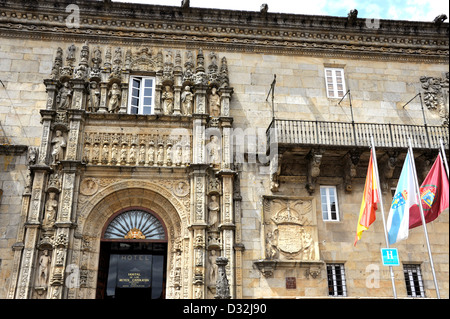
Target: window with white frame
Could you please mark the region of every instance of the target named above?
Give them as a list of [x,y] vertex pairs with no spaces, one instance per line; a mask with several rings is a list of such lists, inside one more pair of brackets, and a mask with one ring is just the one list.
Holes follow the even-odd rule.
[[155,77],[135,76],[130,76],[130,82],[128,102],[128,114],[138,114],[147,115],[154,114],[154,101],[155,81]]
[[344,75],[344,70],[341,68],[325,68],[325,76],[326,82],[327,98],[341,98],[345,95],[346,89]]
[[336,296],[347,297],[346,279],[344,267],[344,264],[336,263],[331,264],[327,264],[327,268],[328,294],[330,296]]
[[406,288],[408,297],[425,297],[424,287],[420,267],[420,265],[416,264],[403,264]]
[[320,186],[321,205],[322,211],[323,221],[339,221],[339,214],[336,186]]

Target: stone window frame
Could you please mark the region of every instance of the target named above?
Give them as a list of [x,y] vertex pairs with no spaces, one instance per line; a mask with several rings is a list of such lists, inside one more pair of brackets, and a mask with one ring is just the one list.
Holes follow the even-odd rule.
[[[345,94],[347,92],[346,89],[345,72],[343,67],[332,67],[326,66],[324,69],[325,82],[325,86],[326,92],[328,98],[337,99],[342,98]],[[342,75],[340,77],[342,83],[338,83],[338,77],[336,73],[339,71]],[[342,84],[342,89],[338,89],[338,84]],[[329,72],[331,72],[331,84],[330,81],[330,77],[328,73]],[[334,92],[331,96],[330,91]],[[330,89],[330,85],[332,89],[331,91]]]
[[[147,115],[151,115],[155,114],[155,96],[156,78],[155,76],[147,75],[132,74],[129,78],[129,88],[128,97],[127,110],[127,114]],[[149,107],[151,109],[149,114],[145,114],[142,109],[145,107],[144,100],[145,96],[143,94],[140,94],[139,99],[138,113],[132,113],[131,111],[133,106],[132,103],[132,99],[134,98],[133,93],[134,86],[133,85],[135,79],[140,79],[139,91],[142,93],[144,90],[144,86],[145,80],[150,79],[152,80],[152,93],[151,97],[152,101]]]
[[[328,222],[339,222],[340,220],[339,208],[338,199],[337,187],[336,186],[326,185],[321,185],[320,188],[320,197],[322,216],[322,220]],[[334,190],[335,204],[335,210],[336,216],[334,219],[332,216],[330,196],[329,190]],[[325,197],[326,201],[324,203],[323,198],[324,200],[323,195],[327,196]],[[324,218],[324,213],[326,213],[327,217],[327,219]],[[323,190],[327,190],[325,194],[322,193]],[[324,210],[324,204],[326,208],[325,212]]]

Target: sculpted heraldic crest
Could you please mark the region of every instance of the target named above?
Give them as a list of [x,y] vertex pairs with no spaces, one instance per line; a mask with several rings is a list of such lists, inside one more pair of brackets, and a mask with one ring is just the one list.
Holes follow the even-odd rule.
[[313,199],[289,199],[285,200],[281,199],[266,200],[265,208],[266,240],[266,259],[272,260],[279,259],[311,261],[318,259],[319,255],[317,249],[317,229],[313,209]]

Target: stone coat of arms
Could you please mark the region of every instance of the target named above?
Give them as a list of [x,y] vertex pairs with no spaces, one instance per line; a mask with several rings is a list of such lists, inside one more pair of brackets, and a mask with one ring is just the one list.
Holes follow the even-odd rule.
[[310,260],[314,260],[319,257],[316,248],[317,239],[314,239],[317,231],[312,212],[313,208],[312,200],[281,200],[275,199],[269,203],[269,214],[270,218],[266,218],[267,229],[266,236],[266,259]]

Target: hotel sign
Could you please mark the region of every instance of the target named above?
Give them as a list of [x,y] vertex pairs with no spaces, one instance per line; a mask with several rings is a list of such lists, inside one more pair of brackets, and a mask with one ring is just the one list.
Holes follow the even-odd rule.
[[123,254],[119,256],[117,272],[117,282],[116,286],[119,288],[149,288],[151,285],[152,255],[132,254]]

